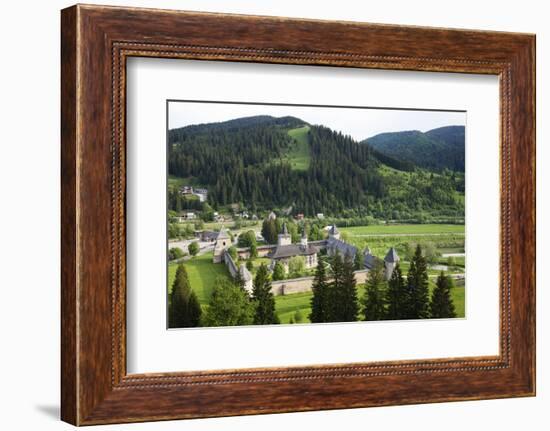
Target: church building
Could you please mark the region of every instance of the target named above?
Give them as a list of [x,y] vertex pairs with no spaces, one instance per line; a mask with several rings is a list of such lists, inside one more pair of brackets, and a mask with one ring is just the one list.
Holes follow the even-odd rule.
[[295,256],[303,256],[306,268],[315,268],[318,262],[317,255],[319,250],[314,245],[308,244],[308,240],[305,231],[302,235],[301,240],[299,244],[292,244],[291,234],[288,231],[286,223],[284,223],[280,234],[279,232],[277,246],[273,252],[268,256],[272,259],[271,268],[274,268],[275,264],[278,263],[282,264],[286,272],[288,272],[290,259]]

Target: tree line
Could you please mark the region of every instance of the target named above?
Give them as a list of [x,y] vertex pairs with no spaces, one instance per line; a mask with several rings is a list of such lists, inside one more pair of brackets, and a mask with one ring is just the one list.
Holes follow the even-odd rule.
[[454,318],[456,314],[451,295],[453,280],[442,272],[437,278],[436,285],[430,298],[429,290],[427,263],[419,244],[411,261],[407,277],[404,277],[398,263],[393,271],[390,280],[386,282],[384,262],[378,261],[369,272],[364,297],[358,300],[353,260],[350,256],[341,257],[338,253],[333,257],[328,274],[324,264],[320,263],[317,268],[312,288],[311,310],[310,319],[312,323],[334,322],[413,319],[440,318]]

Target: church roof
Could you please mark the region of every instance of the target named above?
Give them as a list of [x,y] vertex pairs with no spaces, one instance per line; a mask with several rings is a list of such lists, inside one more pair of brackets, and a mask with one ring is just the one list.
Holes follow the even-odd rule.
[[338,239],[331,237],[329,237],[326,244],[327,248],[332,250],[337,251],[344,257],[348,254],[353,258],[357,252],[357,248],[354,246]]
[[277,246],[275,250],[271,256],[271,258],[276,259],[285,258],[295,256],[305,256],[312,255],[318,253],[318,248],[310,244],[305,247],[299,244],[291,244],[289,245],[281,245]]
[[385,257],[384,260],[389,263],[394,263],[399,262],[400,259],[396,252],[395,248],[391,247]]
[[370,253],[366,253],[364,259],[364,264],[365,268],[370,270],[371,269],[374,267],[379,260],[380,259]]
[[221,228],[217,236],[217,239],[229,239],[229,237],[228,232],[226,228]]

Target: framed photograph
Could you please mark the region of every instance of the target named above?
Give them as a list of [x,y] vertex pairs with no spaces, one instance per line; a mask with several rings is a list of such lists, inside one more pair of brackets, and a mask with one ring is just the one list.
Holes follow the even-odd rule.
[[535,395],[535,39],[534,35],[79,5],[62,10],[62,420],[81,425],[527,396]]

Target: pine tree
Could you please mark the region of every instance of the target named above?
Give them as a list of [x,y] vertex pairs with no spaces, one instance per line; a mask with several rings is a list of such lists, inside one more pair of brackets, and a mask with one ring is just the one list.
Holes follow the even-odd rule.
[[367,281],[365,294],[363,298],[363,312],[364,320],[370,321],[383,320],[386,316],[384,292],[385,279],[384,276],[384,267],[381,262],[377,262],[373,268],[369,272]]
[[169,328],[195,327],[199,325],[202,312],[197,297],[190,287],[187,273],[183,264],[179,264],[177,268],[170,298],[169,317]]
[[429,317],[429,289],[427,265],[426,259],[423,257],[420,245],[417,245],[414,256],[411,261],[407,278],[407,282],[410,298],[408,306],[409,310],[408,310],[406,318],[415,319],[423,319]]
[[433,318],[455,318],[456,316],[455,308],[451,296],[451,289],[454,288],[452,279],[441,272],[436,281],[436,286],[433,290],[430,305],[430,316]]
[[266,219],[263,221],[261,233],[263,237],[268,244],[273,244],[277,243],[278,235],[277,225],[275,220],[271,219]]
[[388,288],[386,292],[386,302],[387,304],[386,319],[391,320],[405,319],[407,316],[407,308],[409,301],[409,292],[399,264],[398,262],[394,269],[391,277],[388,283]]
[[311,311],[309,318],[312,323],[318,323],[329,322],[330,310],[331,311],[329,285],[326,274],[325,266],[324,262],[320,261],[317,266],[312,286],[313,295],[311,299]]
[[339,298],[342,289],[344,276],[344,263],[340,253],[337,252],[331,259],[331,272],[332,280],[329,284],[329,311],[326,322],[339,322],[338,318],[344,313],[341,309],[342,304]]
[[245,281],[242,276],[242,274],[239,268],[238,268],[236,273],[234,277],[233,278],[234,284],[239,287],[244,291],[245,289]]
[[359,270],[363,269],[364,265],[362,252],[361,254],[358,249],[354,257],[354,268],[355,270]]
[[343,264],[342,279],[342,285],[337,300],[339,303],[338,309],[339,315],[335,316],[335,320],[341,322],[346,322],[357,321],[358,314],[359,310],[357,292],[354,270],[354,262],[350,254],[346,254]]
[[256,302],[256,309],[254,319],[254,324],[258,325],[271,324],[276,324],[280,322],[275,310],[275,300],[271,290],[271,282],[269,278],[268,270],[266,265],[262,264],[257,270],[253,285],[252,299]]
[[202,314],[202,310],[199,301],[195,292],[191,290],[188,303],[189,327],[196,327],[200,326],[200,322]]

